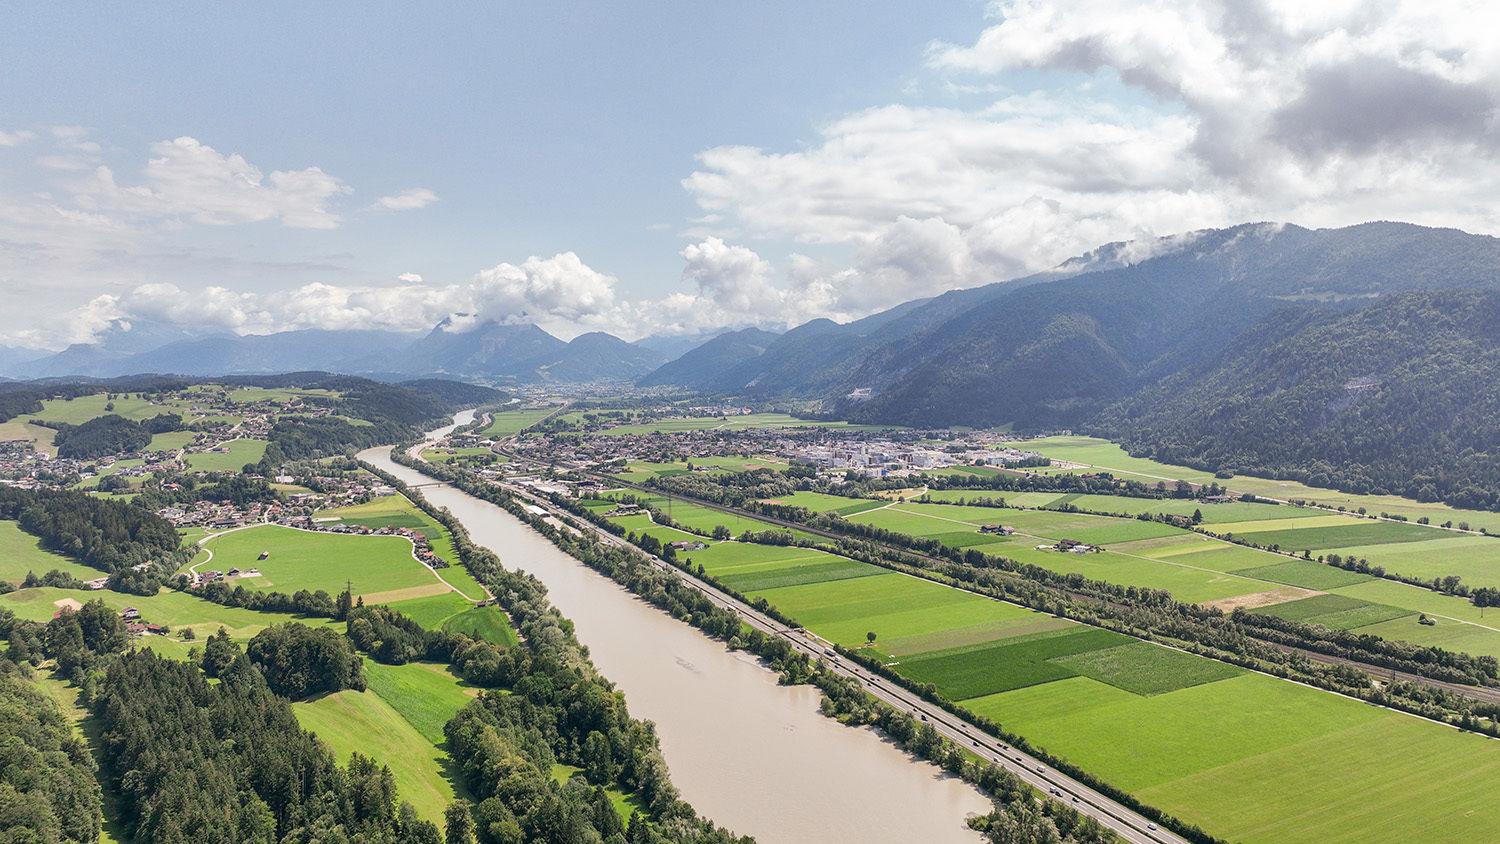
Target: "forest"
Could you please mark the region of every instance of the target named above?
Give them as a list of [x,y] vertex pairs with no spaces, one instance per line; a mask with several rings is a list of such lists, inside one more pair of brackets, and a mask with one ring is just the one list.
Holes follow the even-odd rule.
[[1361,494],[1392,494],[1469,509],[1500,509],[1500,339],[1500,293],[1461,291],[1396,293],[1354,312],[1291,307],[1272,316],[1216,354],[1102,413],[1093,431],[1120,441],[1133,454],[1228,475],[1238,473],[1279,478]]

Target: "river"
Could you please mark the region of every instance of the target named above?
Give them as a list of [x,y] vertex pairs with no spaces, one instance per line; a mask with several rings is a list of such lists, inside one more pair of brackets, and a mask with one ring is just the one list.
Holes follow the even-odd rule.
[[[632,715],[656,722],[663,753],[682,796],[707,818],[763,842],[977,842],[981,838],[965,826],[966,815],[989,811],[989,801],[971,787],[924,762],[915,761],[869,728],[849,728],[819,714],[820,693],[810,686],[785,687],[753,657],[734,652],[640,600],[619,585],[579,563],[503,509],[444,485],[420,490],[432,503],[446,507],[466,526],[473,540],[495,551],[505,565],[532,573],[548,587],[550,600],[576,625],[576,634],[601,672],[624,691]],[[432,480],[390,460],[388,448],[364,451],[359,457],[410,483],[428,483]]]

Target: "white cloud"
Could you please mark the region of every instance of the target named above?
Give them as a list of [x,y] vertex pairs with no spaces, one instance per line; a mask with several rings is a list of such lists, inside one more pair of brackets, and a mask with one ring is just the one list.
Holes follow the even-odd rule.
[[565,252],[546,259],[531,257],[519,265],[504,263],[482,271],[475,276],[472,290],[476,300],[473,310],[480,318],[511,322],[535,322],[555,319],[579,321],[608,312],[615,303],[615,278],[591,269],[574,252]]
[[287,227],[320,229],[337,227],[341,218],[328,207],[334,198],[352,191],[347,185],[315,166],[293,171],[274,171],[266,175],[239,154],[224,154],[187,136],[152,144],[153,156],[146,165],[143,182],[135,185],[120,185],[111,169],[101,165],[94,170],[94,178],[75,185],[75,202],[84,209],[123,213],[149,219],[184,218],[206,225],[227,225],[277,220]]
[[394,195],[381,197],[375,202],[375,207],[388,210],[413,210],[423,208],[437,201],[439,196],[433,191],[426,188],[411,188]]
[[785,306],[785,294],[772,285],[772,265],[747,247],[729,245],[719,238],[709,238],[700,243],[688,246],[680,253],[686,262],[681,279],[697,288],[699,296],[728,311],[776,314]]
[[34,133],[29,131],[21,130],[10,132],[0,130],[0,147],[11,147],[18,146],[28,141],[34,137]]
[[784,239],[850,248],[850,266],[823,275],[840,307],[856,310],[891,297],[981,283],[1050,267],[1099,244],[1264,219],[1335,226],[1384,217],[1489,232],[1500,230],[1500,212],[1493,200],[1500,181],[1500,49],[1489,36],[1500,10],[1478,2],[1307,3],[1168,0],[1143,6],[1100,0],[1017,0],[991,4],[994,21],[971,45],[934,44],[927,57],[938,91],[970,98],[1038,85],[1037,70],[1047,89],[1002,94],[986,105],[944,108],[903,105],[873,107],[824,124],[813,144],[792,151],[721,145],[704,151],[684,186],[704,212],[694,235]]

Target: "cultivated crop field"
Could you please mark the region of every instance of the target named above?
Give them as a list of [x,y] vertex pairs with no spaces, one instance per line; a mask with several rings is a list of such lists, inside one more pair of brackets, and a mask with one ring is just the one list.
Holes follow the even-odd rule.
[[776,504],[804,507],[815,512],[832,512],[847,517],[854,514],[886,506],[888,502],[882,501],[853,499],[813,492],[799,491],[790,496],[771,500]]
[[1412,522],[1425,515],[1433,524],[1467,522],[1476,530],[1483,525],[1493,532],[1500,532],[1500,513],[1459,509],[1436,502],[1426,503],[1391,495],[1362,495],[1306,486],[1301,483],[1239,475],[1227,480],[1217,479],[1202,471],[1130,456],[1116,443],[1088,437],[1053,437],[1027,441],[1017,446],[1038,451],[1047,456],[1071,461],[1110,471],[1117,476],[1152,482],[1159,480],[1173,481],[1181,479],[1196,483],[1218,482],[1236,492],[1284,500],[1299,499],[1324,506],[1355,511],[1362,507],[1369,513],[1385,512],[1407,516]]
[[[1305,590],[1336,594],[1354,603],[1305,618],[1309,622],[1396,638],[1417,644],[1452,648],[1461,643],[1465,652],[1500,656],[1500,616],[1486,621],[1467,600],[1318,563],[1233,544],[1159,523],[1072,513],[908,502],[850,515],[850,519],[937,540],[953,547],[973,547],[1066,574],[1074,573],[1120,585],[1167,589],[1180,601],[1215,602],[1226,610],[1239,603],[1279,616],[1275,605],[1314,597]],[[1208,526],[1212,530],[1236,533],[1259,543],[1266,536],[1300,534],[1304,540],[1326,530],[1342,540],[1350,531],[1374,528],[1398,540],[1375,548],[1425,547],[1430,542],[1492,543],[1500,553],[1500,539],[1455,535],[1440,540],[1410,541],[1439,532],[1423,526],[1377,521],[1286,506],[1232,504],[1240,521]],[[1036,550],[1034,546],[1064,538],[1105,544],[1100,553],[1072,554]],[[1124,504],[1154,500],[1090,495],[1098,510],[1122,512]],[[1004,524],[1017,529],[1015,536],[1002,538],[977,534],[980,524]],[[1457,574],[1458,564],[1430,562],[1430,567]],[[1418,612],[1434,617],[1435,625],[1416,624]],[[1490,550],[1482,545],[1469,545],[1469,552],[1476,555]],[[853,504],[862,500],[823,496]],[[1143,533],[1145,538],[1118,540]],[[1266,518],[1264,510],[1279,511]]]
[[[725,525],[735,537],[747,530],[754,532],[765,530],[788,530],[771,524],[660,495],[634,492],[636,499],[659,509],[681,525],[709,534],[717,525]],[[646,516],[637,516],[635,522],[620,522],[632,530],[639,530],[641,526],[651,526]],[[813,535],[793,529],[793,534],[811,539]]]
[[[944,695],[1138,795],[1142,799],[1232,841],[1367,840],[1369,829],[1382,829],[1393,840],[1417,840],[1440,828],[1442,840],[1488,841],[1500,809],[1488,796],[1489,784],[1500,772],[1500,742],[1199,657],[999,602],[918,578],[878,569],[860,576],[820,579],[741,590],[763,599],[819,635],[849,648],[868,647],[903,676],[935,684]],[[721,579],[808,569],[834,572],[837,557],[801,549],[726,542],[686,555]],[[1432,598],[1444,596],[1366,577],[1302,607],[1309,616],[1363,613],[1365,626],[1400,624],[1412,614],[1380,622],[1390,608],[1386,587]],[[1175,569],[1260,590],[1282,585],[1146,558],[1143,571]],[[1224,546],[1253,554],[1263,568],[1291,564],[1294,579],[1330,569],[1270,553]],[[1132,540],[1143,553],[1153,541],[1188,556],[1201,552],[1187,543],[1224,544],[1181,531],[1182,542],[1166,536]],[[921,525],[922,511],[905,504],[860,515],[895,513],[898,523]],[[1317,770],[1308,787],[1287,788],[1287,771]],[[669,542],[686,535],[642,522],[633,526]],[[975,508],[991,523],[1012,524],[1014,512]],[[1032,552],[1069,560],[1110,556]],[[1363,797],[1365,789],[1381,798],[1375,806]],[[1030,551],[1020,541],[999,547]],[[1379,593],[1337,595],[1375,587]],[[1036,514],[1075,520],[1079,514]],[[944,513],[968,509],[930,505]]]

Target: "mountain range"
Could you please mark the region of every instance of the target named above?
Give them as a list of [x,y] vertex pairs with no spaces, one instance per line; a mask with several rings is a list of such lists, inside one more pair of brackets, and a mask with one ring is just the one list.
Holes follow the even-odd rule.
[[166,374],[190,376],[257,374],[318,370],[400,379],[429,375],[533,383],[628,382],[655,369],[670,358],[660,349],[688,348],[712,335],[688,338],[650,338],[631,344],[603,332],[586,333],[566,342],[531,324],[512,325],[492,321],[461,329],[446,320],[422,336],[375,330],[298,330],[265,335],[212,334],[207,336],[148,329],[152,336],[169,341],[142,347],[139,323],[128,330],[112,328],[93,344],[76,344],[53,354],[23,349],[0,348],[0,374],[14,378],[111,377],[140,374]]

